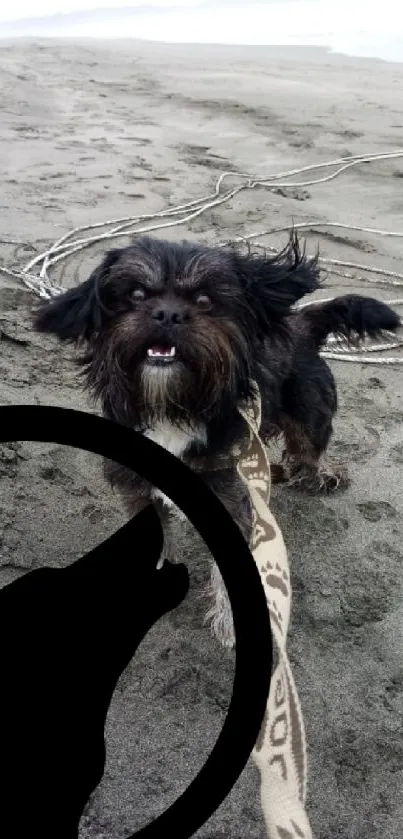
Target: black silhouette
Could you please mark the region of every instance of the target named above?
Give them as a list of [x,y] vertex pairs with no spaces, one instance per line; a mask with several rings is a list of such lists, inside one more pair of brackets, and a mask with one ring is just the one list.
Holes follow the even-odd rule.
[[6,839],[20,839],[36,835],[42,839],[75,839],[82,812],[90,795],[103,775],[105,758],[104,723],[116,683],[148,630],[162,615],[179,604],[188,591],[188,574],[185,566],[165,564],[160,571],[156,568],[163,544],[162,530],[156,513],[149,506],[109,539],[82,558],[65,569],[45,568],[31,572],[0,591],[0,670],[1,674],[0,715],[2,726],[0,748],[0,835]]
[[[167,565],[156,571],[162,545],[162,532],[153,510],[148,508],[108,540],[66,570],[37,570],[0,591],[0,630],[3,636],[0,657],[0,711],[4,735],[0,744],[0,837],[21,839],[39,832],[41,839],[76,839],[79,817],[89,795],[102,776],[104,761],[103,726],[114,686],[147,630],[163,613],[175,607],[188,592],[188,576],[184,567]],[[127,839],[190,838],[222,803],[243,771],[259,733],[266,707],[272,666],[272,643],[269,616],[260,577],[249,548],[234,520],[213,492],[191,469],[163,448],[133,430],[88,413],[47,406],[0,406],[0,443],[15,440],[52,442],[90,451],[135,471],[174,501],[196,527],[218,564],[230,598],[236,638],[235,671],[232,697],[221,732],[205,764],[181,796],[170,807]]]

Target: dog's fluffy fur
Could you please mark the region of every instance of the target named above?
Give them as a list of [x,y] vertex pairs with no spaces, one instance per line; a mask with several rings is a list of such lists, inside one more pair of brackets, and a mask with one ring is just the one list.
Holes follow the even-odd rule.
[[[262,438],[282,434],[286,443],[282,461],[274,475],[309,491],[332,490],[347,480],[343,473],[326,468],[322,461],[332,433],[332,421],[338,405],[334,377],[319,352],[330,332],[353,341],[366,335],[377,336],[383,329],[396,330],[400,322],[396,313],[379,301],[350,294],[297,312],[291,308],[298,300],[319,288],[318,261],[303,254],[294,233],[284,251],[275,258],[186,242],[180,244],[149,238],[139,239],[130,247],[110,251],[88,280],[42,307],[35,317],[35,328],[84,347],[80,361],[87,388],[101,403],[104,416],[143,432],[181,458],[211,457],[226,452],[244,431],[236,404],[250,395],[250,380],[256,380],[262,397]],[[165,524],[166,551],[169,555],[169,503],[140,478],[114,464],[105,463],[106,478],[118,486],[132,516],[152,497]],[[234,470],[201,473],[212,489],[216,492],[248,538],[251,524],[249,499]],[[224,643],[232,643],[232,619],[217,570],[213,572],[214,603],[209,613],[214,631]],[[176,355],[162,358],[154,354],[174,348]]]

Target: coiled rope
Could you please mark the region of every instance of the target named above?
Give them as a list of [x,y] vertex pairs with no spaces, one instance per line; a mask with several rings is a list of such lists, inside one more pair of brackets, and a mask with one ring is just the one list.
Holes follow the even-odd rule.
[[[212,192],[188,202],[153,213],[122,217],[74,228],[60,238],[46,250],[37,254],[23,267],[0,265],[0,272],[22,282],[31,291],[40,297],[47,300],[63,292],[64,288],[53,281],[48,272],[60,262],[97,243],[124,237],[129,238],[189,223],[206,212],[229,202],[241,192],[263,188],[267,190],[285,190],[317,185],[333,180],[354,166],[403,158],[403,148],[387,153],[350,156],[277,173],[264,178],[257,178],[245,173],[224,172],[219,175]],[[369,364],[403,364],[403,356],[384,356],[383,353],[403,346],[403,339],[398,341],[393,334],[393,339],[378,343],[366,343],[360,348],[352,348],[342,341],[331,337],[321,355],[330,359]],[[370,265],[321,257],[319,261],[329,274],[334,274],[360,283],[403,288],[403,274]],[[385,237],[403,238],[403,231],[391,231],[314,219],[294,224],[294,230],[314,230],[318,228],[336,228]],[[277,249],[259,242],[260,238],[288,231],[289,225],[261,230],[218,243],[221,248],[236,243],[246,243],[254,240],[255,246],[276,253]],[[331,169],[330,173],[317,177],[299,180],[293,178],[326,169]],[[1,237],[0,243],[36,248],[28,243]],[[228,179],[237,180],[237,185],[224,191],[223,185]],[[403,297],[385,301],[390,305],[403,306]],[[347,272],[346,267],[359,273],[359,277]],[[318,301],[314,300],[300,306],[314,305]],[[370,276],[361,276],[362,271]],[[92,231],[91,235],[82,235]]]

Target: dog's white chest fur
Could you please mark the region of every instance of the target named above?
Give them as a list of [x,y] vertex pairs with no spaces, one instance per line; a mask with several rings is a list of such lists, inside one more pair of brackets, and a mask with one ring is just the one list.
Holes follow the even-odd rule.
[[[155,423],[154,427],[144,432],[145,436],[160,445],[178,458],[182,458],[192,443],[207,443],[207,435],[205,426],[201,424],[191,427],[179,427],[172,425],[169,421],[166,420]],[[168,498],[158,489],[154,488],[152,492],[153,498],[159,498],[169,507],[175,507],[172,501]]]

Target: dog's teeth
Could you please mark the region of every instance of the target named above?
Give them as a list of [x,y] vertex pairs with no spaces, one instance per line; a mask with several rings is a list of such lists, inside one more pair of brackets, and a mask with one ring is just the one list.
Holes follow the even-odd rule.
[[171,347],[166,349],[154,348],[153,347],[148,349],[147,352],[148,357],[155,358],[171,358],[175,357],[176,351],[175,345]]

